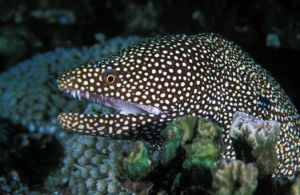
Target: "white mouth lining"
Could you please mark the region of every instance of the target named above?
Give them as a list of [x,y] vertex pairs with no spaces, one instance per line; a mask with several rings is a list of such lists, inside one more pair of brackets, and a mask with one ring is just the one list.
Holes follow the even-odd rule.
[[165,112],[160,110],[159,108],[152,106],[134,103],[129,101],[126,101],[109,97],[104,96],[92,93],[90,93],[87,91],[83,91],[76,89],[66,89],[65,92],[70,94],[75,98],[79,98],[79,100],[83,97],[86,99],[116,110],[119,110],[121,114],[138,114],[143,113],[156,114],[154,115],[165,113]]

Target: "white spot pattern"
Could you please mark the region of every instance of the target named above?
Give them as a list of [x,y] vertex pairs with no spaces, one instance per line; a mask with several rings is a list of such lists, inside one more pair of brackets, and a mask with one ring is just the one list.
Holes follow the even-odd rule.
[[[274,174],[292,176],[299,167],[300,161],[300,122],[298,112],[275,80],[259,65],[238,46],[218,35],[206,33],[192,36],[180,35],[168,36],[152,39],[146,42],[140,43],[123,50],[117,55],[93,65],[89,64],[66,73],[58,83],[60,89],[70,93],[74,96],[89,98],[93,101],[94,93],[141,105],[154,110],[152,111],[137,110],[135,115],[95,115],[62,114],[59,118],[60,124],[67,129],[90,134],[97,134],[114,138],[141,138],[155,142],[160,130],[169,122],[178,117],[190,114],[212,119],[224,128],[224,141],[227,147],[223,157],[235,158],[235,153],[233,149],[229,135],[229,129],[231,124],[232,116],[235,112],[240,111],[265,120],[276,120],[281,123],[281,131],[276,150],[280,164]],[[115,71],[117,78],[115,84],[109,86],[103,79],[103,73],[108,70]],[[155,110],[163,110],[163,114],[155,114]],[[111,102],[105,102],[106,106],[113,106]],[[84,118],[90,119],[85,122]],[[93,128],[97,131],[89,130]]]

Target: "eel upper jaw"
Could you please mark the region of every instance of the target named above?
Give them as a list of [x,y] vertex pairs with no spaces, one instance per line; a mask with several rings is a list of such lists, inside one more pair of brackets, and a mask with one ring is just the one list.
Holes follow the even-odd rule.
[[82,91],[77,89],[64,89],[63,91],[67,93],[72,95],[75,99],[76,97],[80,99],[82,97],[88,100],[102,105],[113,109],[119,111],[120,114],[139,114],[143,113],[148,114],[153,114],[157,115],[159,114],[166,113],[165,112],[156,107],[148,105],[139,104],[128,101],[113,98],[104,96],[86,91]]

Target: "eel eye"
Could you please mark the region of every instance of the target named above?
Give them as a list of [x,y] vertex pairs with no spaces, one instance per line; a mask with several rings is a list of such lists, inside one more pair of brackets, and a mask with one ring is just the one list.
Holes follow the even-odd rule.
[[108,70],[104,72],[103,76],[103,80],[104,80],[106,84],[110,85],[114,84],[117,80],[117,75],[114,71],[110,70]]

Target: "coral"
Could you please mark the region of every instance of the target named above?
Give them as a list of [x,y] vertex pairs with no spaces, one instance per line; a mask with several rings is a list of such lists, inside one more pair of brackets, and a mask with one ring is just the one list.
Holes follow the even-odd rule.
[[209,185],[210,180],[210,167],[214,161],[218,159],[222,150],[221,129],[217,125],[210,121],[205,119],[190,116],[186,116],[178,119],[170,123],[161,133],[163,139],[162,150],[159,156],[151,155],[148,149],[141,142],[134,146],[128,157],[121,156],[120,158],[125,160],[120,163],[120,178],[123,185],[136,193],[141,191],[146,192],[150,190],[159,193],[165,193],[164,190],[173,194],[178,194],[184,191],[191,193],[200,193],[205,192],[205,186]]
[[[130,153],[126,157],[122,156],[119,158],[127,160],[122,162],[118,181],[126,188],[136,193],[147,193],[150,191],[154,193],[162,193],[179,194],[185,192],[191,194],[246,194],[270,192],[275,188],[281,193],[289,191],[297,190],[297,181],[294,185],[291,180],[284,179],[271,180],[270,174],[274,171],[274,165],[277,159],[274,153],[274,143],[276,143],[276,135],[278,135],[278,123],[273,121],[264,121],[256,119],[243,113],[236,113],[233,120],[231,136],[233,135],[235,144],[239,144],[243,145],[246,139],[249,146],[245,148],[250,150],[250,152],[245,152],[243,146],[237,147],[238,159],[225,159],[219,160],[221,154],[223,150],[223,143],[221,140],[221,128],[210,121],[205,119],[188,116],[180,118],[170,123],[161,133],[163,140],[162,149],[157,159],[150,157],[149,149],[141,142],[133,146]],[[128,160],[130,166],[136,169],[125,168],[124,163],[128,166]],[[142,170],[143,167],[144,171],[135,171],[133,175],[131,170]]]
[[244,162],[237,160],[222,160],[214,163],[211,168],[211,172],[213,177],[212,185],[215,190],[216,194],[229,195],[233,194],[236,195],[243,195],[252,194],[256,188],[257,184],[257,179],[258,171],[256,167],[252,164],[245,164]]
[[221,136],[221,129],[216,125],[208,120],[203,119],[190,116],[186,117],[180,118],[173,122],[165,129],[160,133],[164,139],[164,145],[160,157],[162,164],[166,164],[175,157],[178,147],[182,147],[185,152],[185,159],[183,163],[183,167],[189,169],[195,166],[209,168],[211,165],[217,158],[221,148],[222,142],[220,138]]
[[196,166],[201,166],[209,168],[212,164],[219,156],[222,143],[221,138],[221,128],[212,122],[208,120],[200,118],[197,122],[196,130],[192,136],[184,141],[184,148],[186,152],[186,159],[183,164],[183,167],[186,168]]
[[[51,159],[45,158],[42,160],[36,157],[34,152],[38,149],[40,153],[47,149],[51,154],[51,148],[46,147],[47,140],[52,141],[46,137],[42,137],[40,133],[52,134],[57,133],[56,117],[62,110],[75,112],[85,107],[85,105],[81,105],[79,101],[64,97],[58,90],[55,82],[59,75],[72,67],[77,66],[82,63],[91,62],[100,60],[103,56],[107,56],[141,39],[138,37],[128,37],[127,39],[117,38],[110,40],[105,40],[104,34],[97,34],[96,36],[100,42],[90,47],[83,47],[79,49],[64,49],[58,48],[54,51],[36,55],[31,59],[20,63],[7,71],[0,74],[0,111],[1,109],[0,118],[4,118],[9,120],[16,124],[20,124],[26,127],[29,131],[25,131],[18,139],[39,135],[33,139],[18,140],[28,145],[31,151],[21,152],[16,155],[19,160],[25,158],[21,164],[26,173],[22,174],[29,178],[32,183],[39,177],[39,183],[44,181],[44,177],[49,176],[45,182],[43,189],[47,191],[58,191],[58,185],[63,185],[68,184],[66,191],[72,190],[76,194],[80,192],[90,192],[92,191],[112,193],[119,192],[121,188],[117,182],[112,182],[117,174],[111,167],[113,167],[112,160],[117,156],[117,152],[111,152],[118,148],[114,141],[102,141],[103,138],[88,138],[84,136],[76,135],[71,139],[65,136],[66,132],[60,132],[56,135],[62,143],[71,143],[65,147],[66,158],[64,160],[65,164],[61,174],[50,174],[49,164],[55,165],[52,161],[58,159],[58,155],[54,158],[48,155],[45,155]],[[1,127],[1,139],[3,144],[9,143],[11,144],[16,143],[9,141],[9,133]],[[8,150],[0,148],[4,152],[1,158],[1,162],[6,162],[11,155]],[[19,190],[14,188],[12,183],[6,183],[10,179],[5,175],[1,187],[10,185],[14,191]],[[29,165],[27,161],[39,163],[44,169],[36,169],[32,166],[25,168]],[[92,104],[87,107],[87,110],[102,111],[107,111]],[[46,148],[37,147],[39,143]]]
[[10,171],[7,176],[0,176],[0,193],[3,194],[29,194],[29,191],[28,186],[24,185],[21,181],[18,172],[14,170]]
[[[174,120],[173,122],[168,125],[161,133],[162,137],[166,140],[164,140],[163,149],[161,153],[160,154],[160,162],[164,165],[165,165],[170,162],[170,161],[176,157],[177,149],[180,147],[181,143],[182,133],[180,129],[181,129],[179,126],[179,128],[175,125],[172,124],[176,124]],[[182,128],[189,129],[189,127],[190,126],[194,127],[195,126],[195,122],[192,120],[194,119],[193,117],[191,122],[184,124],[189,126],[182,127]]]
[[[259,120],[254,117],[241,112],[236,112],[233,117],[233,120],[230,132],[230,135],[234,142],[234,146],[237,153],[237,158],[245,161],[246,162],[255,162],[259,170],[260,176],[271,175],[274,171],[277,165],[278,161],[275,147],[277,139],[280,129],[279,123],[275,121],[267,121]],[[251,153],[250,155],[247,153]]]
[[148,175],[151,170],[151,161],[147,150],[145,145],[140,140],[133,148],[133,149],[128,156],[124,158],[124,157],[119,158],[121,164],[120,167],[121,168],[120,172],[124,172],[123,177],[135,180],[138,180]]
[[72,192],[74,194],[93,194],[97,193],[108,194],[120,194],[118,193],[129,194],[127,190],[123,189],[117,180],[118,172],[115,165],[117,158],[124,150],[128,150],[128,144],[121,141],[115,141],[104,138],[84,135],[74,135],[66,144],[66,156],[64,160],[64,165],[61,170],[62,176],[63,177],[62,181],[66,181],[68,187]]
[[[130,194],[130,192],[121,186],[121,185],[117,179],[119,176],[119,170],[118,168],[119,158],[123,152],[128,151],[134,143],[127,141],[122,141],[112,140],[108,138],[99,137],[84,135],[74,134],[70,139],[66,141],[65,146],[66,152],[65,150],[66,155],[63,161],[64,165],[60,170],[61,174],[59,176],[61,185],[66,185],[68,190],[73,194]],[[109,113],[112,111],[97,104],[91,103],[85,109],[84,113],[91,113],[95,114],[97,112]]]
[[2,94],[0,97],[0,106],[1,110],[0,117],[9,119],[16,123],[26,126],[31,132],[52,133],[56,132],[57,128],[56,123],[56,117],[62,110],[75,112],[84,107],[76,100],[72,100],[64,97],[58,90],[55,82],[59,75],[73,67],[83,63],[96,61],[100,60],[103,56],[108,56],[122,48],[129,46],[127,45],[142,39],[138,37],[128,37],[127,39],[117,38],[105,41],[102,37],[102,42],[89,47],[83,47],[79,49],[64,49],[58,48],[54,51],[36,55],[29,60],[20,63],[7,71],[0,74],[0,93]]
[[[205,193],[205,186],[209,185],[211,178],[209,171],[213,162],[219,158],[223,148],[223,143],[221,139],[221,128],[212,122],[205,119],[188,116],[176,120],[169,124],[161,133],[161,134],[164,139],[163,149],[160,155],[160,161],[164,166],[165,171],[164,175],[165,179],[172,181],[171,188],[171,192],[174,194],[178,194],[181,192],[186,191],[190,193]],[[172,169],[171,167],[178,167]]]

